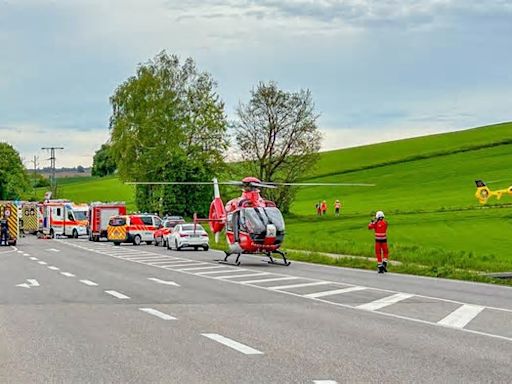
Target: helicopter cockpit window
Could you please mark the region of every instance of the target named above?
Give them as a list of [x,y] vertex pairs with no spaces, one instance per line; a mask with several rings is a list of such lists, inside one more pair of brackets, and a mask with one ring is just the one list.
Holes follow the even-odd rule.
[[245,208],[240,211],[240,230],[252,233],[265,233],[268,224],[272,224],[276,226],[276,231],[284,231],[284,221],[280,211],[276,208],[272,207],[268,207],[264,208]]
[[285,230],[285,226],[283,217],[281,213],[278,208],[274,207],[266,207],[259,210],[263,210],[266,215],[270,223],[275,225],[277,231],[283,231]]

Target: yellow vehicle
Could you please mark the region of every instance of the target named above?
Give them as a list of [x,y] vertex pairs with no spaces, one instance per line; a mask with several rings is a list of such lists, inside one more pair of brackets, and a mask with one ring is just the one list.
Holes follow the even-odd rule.
[[21,214],[20,227],[20,231],[23,231],[25,233],[29,233],[34,234],[38,232],[39,228],[38,212],[38,208],[37,203],[31,202],[24,202],[21,206],[20,210]]
[[18,208],[17,204],[11,201],[0,201],[0,221],[6,221],[8,228],[8,237],[7,235],[8,244],[14,246],[16,245],[19,234],[19,222]]
[[489,188],[483,180],[477,180],[475,181],[477,189],[475,193],[475,197],[479,200],[480,204],[486,204],[489,198],[494,197],[499,201],[504,194],[508,194],[512,196],[512,185],[506,189],[495,190],[493,191]]

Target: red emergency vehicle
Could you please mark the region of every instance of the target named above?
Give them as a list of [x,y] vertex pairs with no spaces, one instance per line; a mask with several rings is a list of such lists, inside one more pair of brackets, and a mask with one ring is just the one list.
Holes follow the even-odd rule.
[[126,204],[123,202],[116,202],[106,203],[96,202],[90,204],[89,208],[88,223],[89,241],[100,241],[101,238],[107,238],[107,228],[111,217],[121,215],[126,215]]
[[135,245],[139,245],[145,241],[148,245],[152,243],[154,238],[154,233],[161,225],[161,220],[157,215],[143,214],[134,214],[132,215],[122,215],[111,217],[108,225],[107,232],[108,240],[114,243],[114,245],[119,245],[122,243],[132,243]]

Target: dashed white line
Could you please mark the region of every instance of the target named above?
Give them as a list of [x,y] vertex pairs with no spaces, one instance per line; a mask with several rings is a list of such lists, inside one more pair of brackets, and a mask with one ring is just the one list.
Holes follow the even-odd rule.
[[286,285],[278,286],[268,287],[268,289],[273,290],[279,290],[297,288],[315,286],[323,285],[332,284],[332,282],[324,281],[318,281],[316,282],[302,283],[298,284]]
[[172,281],[167,281],[156,278],[149,278],[147,279],[161,284],[168,285],[170,285],[180,287],[180,285]]
[[106,290],[105,293],[109,294],[119,299],[130,299],[130,297],[123,294],[114,290]]
[[313,383],[316,384],[338,384],[337,381],[331,380],[314,380]]
[[397,294],[386,297],[367,303],[357,306],[358,309],[362,309],[366,310],[373,311],[386,307],[404,300],[414,296],[413,294],[403,293],[397,293]]
[[80,280],[80,282],[86,285],[91,286],[98,286],[98,284],[92,281],[88,280]]
[[23,256],[27,256],[26,257],[31,255],[27,253],[23,253]]
[[59,268],[55,266],[48,266],[48,269],[57,271],[58,269],[59,271]]
[[74,273],[66,272],[60,272],[61,275],[68,277],[74,277],[77,275],[72,274]]
[[164,320],[176,320],[176,318],[165,313],[164,313],[152,308],[139,308],[139,310],[147,313],[160,318]]
[[460,307],[438,322],[437,324],[449,327],[458,328],[463,328],[479,314],[485,307],[482,306],[465,304]]
[[60,252],[60,250],[59,249],[51,248],[49,249],[47,249],[47,251],[56,252]]
[[260,355],[264,353],[262,352],[233,340],[218,334],[205,333],[201,335],[220,343],[246,355]]
[[357,291],[365,290],[367,288],[358,286],[352,286],[354,287],[350,287],[333,290],[314,293],[304,295],[304,297],[311,298],[317,298],[346,293]]
[[38,258],[34,257],[30,257],[30,260],[36,261],[39,260]]
[[38,264],[43,265],[47,265],[47,263],[43,261],[39,261]]

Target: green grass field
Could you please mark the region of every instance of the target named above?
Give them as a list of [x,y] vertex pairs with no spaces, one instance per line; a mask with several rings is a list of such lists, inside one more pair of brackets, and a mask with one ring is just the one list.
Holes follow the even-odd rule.
[[[365,227],[376,210],[384,210],[390,224],[389,233],[392,258],[404,262],[400,270],[422,273],[418,268],[427,268],[426,274],[436,274],[431,271],[453,271],[446,276],[455,276],[460,270],[483,271],[512,271],[512,196],[504,196],[501,201],[492,200],[483,208],[474,197],[475,189],[474,180],[481,178],[493,189],[505,188],[512,184],[512,122],[452,133],[429,136],[322,153],[318,164],[303,181],[348,182],[376,183],[376,187],[310,187],[300,189],[287,221],[287,236],[284,248],[369,256],[373,255],[372,233]],[[61,183],[60,195],[76,201],[125,200],[130,209],[135,209],[133,189],[111,178],[71,179]],[[316,217],[315,203],[320,200],[326,200],[330,209],[326,217]],[[343,203],[342,215],[338,218],[332,215],[334,200],[339,198]]]

